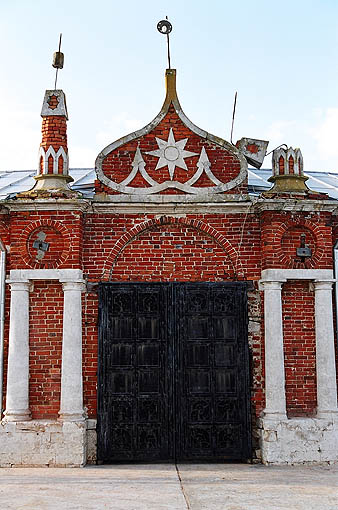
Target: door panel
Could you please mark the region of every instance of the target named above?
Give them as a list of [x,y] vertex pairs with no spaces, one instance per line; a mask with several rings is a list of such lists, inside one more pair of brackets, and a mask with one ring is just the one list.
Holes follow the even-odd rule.
[[178,303],[177,308],[177,347],[178,375],[177,408],[181,411],[176,414],[179,421],[178,428],[179,434],[176,440],[177,458],[181,460],[238,460],[250,457],[250,441],[248,359],[246,293],[246,284],[214,283],[197,284],[189,283],[180,283],[175,285],[175,295],[174,302]]
[[98,390],[98,458],[104,462],[138,460],[163,460],[172,458],[172,427],[170,419],[168,402],[172,399],[171,392],[169,352],[167,323],[168,287],[159,285],[117,284],[101,284],[100,291],[99,365]]
[[200,460],[218,461],[246,459],[250,457],[249,380],[247,331],[246,284],[242,283],[130,283],[126,284],[108,283],[100,284],[98,423],[98,459],[107,462],[131,461]]

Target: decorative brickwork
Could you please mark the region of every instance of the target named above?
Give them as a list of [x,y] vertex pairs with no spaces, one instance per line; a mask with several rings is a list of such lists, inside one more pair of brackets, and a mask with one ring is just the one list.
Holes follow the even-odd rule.
[[[154,182],[160,184],[170,180],[168,165],[157,169],[158,157],[148,154],[159,149],[157,139],[166,141],[172,128],[176,141],[187,140],[185,149],[195,154],[195,156],[188,157],[185,161],[187,169],[183,169],[176,166],[174,177],[179,183],[188,183],[197,172],[202,150],[205,150],[210,163],[210,167],[216,179],[223,183],[231,181],[239,174],[241,167],[239,159],[228,150],[204,140],[185,126],[175,111],[173,106],[170,106],[168,113],[160,123],[152,132],[126,144],[108,154],[103,161],[102,168],[105,176],[117,183],[122,183],[132,171],[136,150],[140,149],[146,167],[147,173]],[[216,186],[204,171],[199,179],[191,185],[197,191],[201,188]],[[135,188],[149,188],[149,183],[144,178],[139,171],[127,186]],[[247,179],[240,186],[229,189],[226,193],[247,193]],[[109,188],[96,180],[96,192],[115,193]],[[159,194],[179,194],[183,191],[173,188],[162,190]]]
[[[331,226],[328,222],[328,215],[324,213],[320,214],[311,213],[306,215],[301,213],[292,217],[287,213],[277,213],[265,212],[262,216],[262,243],[263,261],[264,267],[297,268],[301,267],[310,269],[319,268],[332,268],[332,242],[331,238],[332,234]],[[300,245],[300,236],[303,232],[306,236],[306,241],[312,249],[312,256],[303,262],[297,257],[296,250]]]
[[[70,234],[68,230],[62,223],[49,220],[39,220],[29,224],[23,232],[19,242],[21,243],[23,256],[22,257],[27,266],[34,268],[55,268],[65,263],[70,253]],[[47,243],[46,251],[40,250],[36,245],[41,235],[45,233],[43,242]]]
[[[177,261],[181,267],[191,271],[194,265],[197,269],[193,270],[195,276],[189,275],[187,279],[208,281],[208,277],[203,272],[205,268],[185,261],[189,256],[196,261],[204,255],[204,251],[212,254],[216,248],[206,247],[198,248],[197,238],[199,233],[205,236],[212,238],[209,242],[216,244],[222,253],[221,258],[229,259],[225,267],[224,262],[214,265],[211,254],[209,258],[212,269],[209,270],[209,275],[221,279],[234,279],[243,277],[243,271],[239,254],[226,237],[214,228],[199,219],[167,217],[162,217],[141,223],[131,229],[119,238],[104,264],[104,278],[112,277],[112,272],[116,280],[116,263],[122,251],[133,241],[146,231],[150,231],[152,247],[148,246],[141,246],[136,253],[140,255],[148,253],[150,265],[147,272],[145,260],[140,261],[141,265],[135,264],[135,269],[141,269],[143,264],[142,280],[148,272],[150,277],[155,277],[152,261],[156,260],[155,256],[156,252],[160,255],[159,261],[163,263],[166,254],[168,258],[167,275],[165,277],[162,268],[158,274],[160,281],[181,279],[177,275],[184,276],[179,270],[175,278],[172,269]],[[164,235],[171,237],[172,245],[157,245],[162,242],[155,239],[154,232],[165,229]],[[178,252],[176,260],[173,256],[175,250],[181,250],[186,242],[188,243],[188,253]],[[171,234],[173,229],[168,226],[177,224],[181,229],[181,234]],[[187,242],[186,227],[191,232],[195,230],[197,237],[192,236]],[[127,268],[124,278],[120,275],[120,279],[135,279]],[[203,240],[203,244],[209,243],[207,240]]]
[[[58,267],[76,268],[80,267],[81,261],[80,249],[82,245],[82,222],[81,213],[61,212],[51,214],[48,212],[30,214],[22,213],[12,216],[11,231],[13,240],[11,245],[12,269],[19,268],[54,268]],[[38,254],[38,249],[34,247],[34,242],[38,240],[38,235],[42,232],[46,235],[45,240],[49,245],[48,249],[41,259],[37,258]]]

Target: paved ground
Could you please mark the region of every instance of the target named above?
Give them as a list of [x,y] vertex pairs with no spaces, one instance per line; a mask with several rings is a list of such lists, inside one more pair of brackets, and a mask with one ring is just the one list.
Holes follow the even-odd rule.
[[146,510],[217,510],[338,510],[338,466],[266,467],[259,465],[221,464],[207,465],[196,464],[194,465],[179,465],[177,471],[175,465],[103,466],[90,466],[82,469],[42,468],[26,468],[0,469],[0,507],[7,510]]

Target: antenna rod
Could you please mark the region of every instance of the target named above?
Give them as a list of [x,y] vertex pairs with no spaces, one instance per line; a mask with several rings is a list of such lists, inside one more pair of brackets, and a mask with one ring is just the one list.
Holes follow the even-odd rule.
[[236,90],[235,94],[233,110],[232,123],[231,129],[230,142],[233,143],[232,140],[234,124],[235,115],[237,99],[237,92]]
[[60,33],[59,41],[59,45],[58,52],[54,53],[53,58],[53,67],[56,68],[56,73],[54,86],[54,90],[56,90],[58,74],[58,70],[63,68],[64,58],[63,53],[62,55],[61,51],[62,33]]
[[[168,61],[169,69],[171,69],[170,54],[170,44],[169,33],[171,32],[167,32],[167,45],[168,57]],[[168,20],[168,16],[166,16],[166,20]]]
[[56,74],[55,78],[54,91],[56,90],[57,79],[58,75],[58,69],[56,69]]

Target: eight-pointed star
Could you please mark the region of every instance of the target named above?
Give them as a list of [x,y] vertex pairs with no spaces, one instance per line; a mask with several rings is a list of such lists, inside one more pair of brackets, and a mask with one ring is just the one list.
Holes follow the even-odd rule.
[[157,170],[163,167],[168,166],[169,173],[171,181],[173,180],[174,172],[176,166],[185,170],[188,171],[184,158],[191,157],[199,154],[189,151],[183,149],[188,141],[188,137],[179,141],[175,141],[175,140],[172,128],[170,128],[169,136],[167,141],[160,139],[156,137],[156,139],[159,149],[154,151],[148,152],[146,154],[155,156],[159,158],[155,170]]

